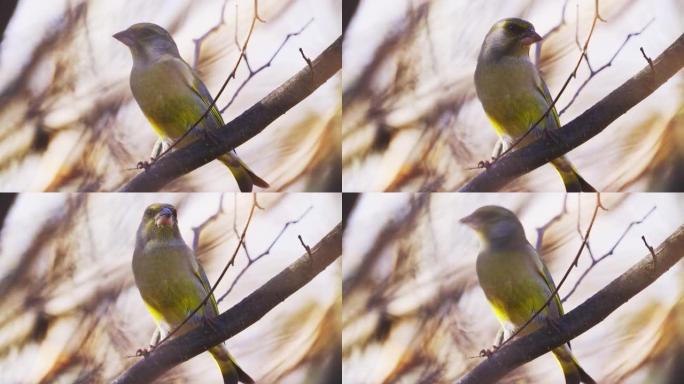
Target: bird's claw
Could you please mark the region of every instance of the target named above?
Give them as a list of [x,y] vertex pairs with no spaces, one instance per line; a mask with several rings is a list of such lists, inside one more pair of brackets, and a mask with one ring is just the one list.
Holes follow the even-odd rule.
[[[489,169],[489,167],[494,163],[487,160],[483,160],[478,162],[478,166],[476,167],[480,168]],[[492,159],[494,159],[493,157]]]
[[153,350],[154,352],[155,346],[153,345],[149,345],[149,348],[142,348],[137,350],[136,352],[136,356],[139,357],[147,357]]
[[203,136],[204,134],[205,139],[210,141],[214,144],[216,145],[220,145],[221,144],[221,140],[220,139],[215,133],[203,128],[204,129],[201,129]]
[[205,316],[201,318],[203,319],[202,320],[206,326],[210,328],[214,333],[219,333],[219,330],[217,326],[217,320],[216,322],[215,318],[210,318]]
[[560,324],[558,319],[552,318],[546,318],[546,323],[557,332],[560,332]]
[[546,128],[544,130],[543,128],[543,133],[546,138],[556,144],[558,144],[561,142],[559,134],[556,131]]
[[153,160],[151,161],[139,161],[136,166],[137,169],[143,169],[146,171],[149,169],[154,162]]
[[492,356],[499,348],[499,346],[494,345],[489,349],[482,349],[479,354],[480,357],[486,357],[488,358]]

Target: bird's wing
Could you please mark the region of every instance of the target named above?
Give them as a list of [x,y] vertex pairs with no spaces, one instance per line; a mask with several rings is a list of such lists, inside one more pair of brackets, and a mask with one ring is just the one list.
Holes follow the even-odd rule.
[[[542,113],[553,103],[553,99],[547,86],[543,79],[538,75],[535,78],[535,87],[537,91],[541,94],[546,102],[545,110]],[[558,114],[555,105],[549,114],[547,118],[547,127],[549,123],[555,123],[555,127],[551,128],[558,128],[561,126]]]
[[[197,260],[193,253],[192,258],[192,269],[195,276],[197,278],[204,288],[203,296],[207,294],[211,291],[211,286],[209,282],[208,278],[204,270]],[[214,295],[212,294],[207,303],[212,308],[214,313],[211,315],[218,315],[218,308],[216,300]]]
[[[533,260],[536,270],[547,286],[549,290],[549,293],[556,291],[556,286],[550,273],[547,267],[542,260],[534,248],[529,243],[528,245],[530,251],[533,256],[531,259]],[[561,317],[564,313],[563,309],[558,293],[556,293],[552,302],[556,305],[556,306]]]
[[[197,97],[198,101],[200,101],[203,107],[202,114],[213,101],[213,98],[204,84],[190,66],[181,59],[179,58],[174,58],[167,60],[168,65],[172,66],[174,71],[178,73],[183,82]],[[207,118],[212,120],[215,126],[209,128],[217,128],[223,126],[224,122],[220,113],[216,107],[216,105],[213,105]]]

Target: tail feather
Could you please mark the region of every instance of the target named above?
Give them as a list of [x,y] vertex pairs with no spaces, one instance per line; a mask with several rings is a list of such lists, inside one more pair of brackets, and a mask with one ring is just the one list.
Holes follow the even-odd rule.
[[585,371],[580,366],[570,350],[569,346],[565,345],[555,349],[552,351],[556,359],[562,368],[566,384],[578,384],[582,383],[587,384],[596,384],[596,381]]
[[237,365],[224,346],[221,344],[209,350],[219,367],[220,368],[224,384],[236,384],[240,383],[249,384],[254,384],[254,380],[244,371]]
[[596,192],[595,188],[589,184],[586,180],[581,177],[575,168],[566,157],[560,157],[550,162],[559,174],[563,181],[567,192]]
[[235,178],[241,192],[251,192],[253,188],[253,185],[263,188],[268,188],[269,184],[258,176],[240,159],[232,153],[229,153],[218,158],[223,164],[227,166]]

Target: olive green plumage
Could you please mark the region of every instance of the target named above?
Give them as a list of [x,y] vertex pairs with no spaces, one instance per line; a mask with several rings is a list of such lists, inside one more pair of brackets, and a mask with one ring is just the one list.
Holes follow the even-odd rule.
[[[542,39],[535,31],[533,25],[522,19],[508,18],[494,24],[484,39],[478,59],[474,78],[477,95],[487,115],[503,143],[505,148],[509,147],[527,132],[532,125],[539,120],[552,104],[553,100],[547,87],[529,56],[530,45]],[[563,156],[550,161],[561,177],[568,192],[595,192],[594,188],[579,175],[567,157]],[[559,117],[554,107],[546,118],[539,123],[536,128],[519,143],[517,147],[522,147],[539,138],[545,129],[558,129],[560,125]]]
[[[486,206],[478,209],[460,221],[472,228],[480,238],[481,250],[477,257],[476,268],[479,283],[492,309],[502,326],[506,339],[526,322],[543,306],[555,289],[555,284],[546,266],[534,248],[526,239],[523,227],[514,213],[505,208],[497,206]],[[552,350],[563,371],[567,384],[586,383],[591,384],[595,382],[580,366],[572,354],[569,343]],[[550,320],[557,320],[564,312],[557,293],[547,307],[528,325],[518,335],[526,335],[544,326]]]
[[[171,205],[165,204],[152,204],[145,211],[137,233],[135,250],[133,256],[132,265],[135,282],[148,309],[154,318],[162,335],[167,334],[183,321],[202,301],[211,289],[206,274],[191,250],[184,241],[178,229],[176,209]],[[237,365],[222,343],[209,350],[220,368],[225,384],[246,383],[253,383],[252,379]],[[174,335],[180,335],[218,315],[217,304],[212,294],[210,300]]]
[[[133,65],[130,77],[130,85],[134,98],[159,137],[163,145],[168,146],[181,136],[197,122],[211,104],[213,100],[206,87],[194,71],[181,57],[175,43],[169,33],[160,26],[149,23],[141,23],[133,25],[127,29],[114,35],[116,39],[129,47],[133,58]],[[265,189],[269,184],[261,179],[240,160],[234,150],[219,157],[218,160],[225,164],[233,174],[242,192],[250,192],[254,184]],[[193,132],[175,147],[180,148],[195,140],[204,131],[208,134],[224,125],[222,117],[215,105],[198,126],[200,129]],[[160,148],[155,149],[153,155],[160,153]]]

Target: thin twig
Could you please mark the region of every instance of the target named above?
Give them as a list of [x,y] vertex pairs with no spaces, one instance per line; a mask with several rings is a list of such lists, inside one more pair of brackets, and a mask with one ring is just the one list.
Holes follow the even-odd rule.
[[207,38],[225,24],[225,11],[228,1],[229,0],[224,0],[224,3],[222,7],[218,23],[203,34],[203,35],[196,39],[192,39],[195,46],[194,50],[194,54],[193,69],[197,70],[199,63],[200,53],[201,47],[205,39]]
[[655,72],[653,61],[645,52],[643,48],[644,47],[640,47],[640,50],[643,56],[648,63],[652,71]]
[[255,70],[250,65],[246,53],[244,58],[249,74],[247,78],[238,86],[228,103],[219,112],[224,113],[233,103],[239,94],[251,79],[264,70],[270,67],[275,59],[290,39],[299,35],[313,22],[313,17],[299,30],[295,32],[287,34],[279,46],[272,55],[267,62]]
[[269,255],[272,249],[287,229],[290,226],[296,224],[304,218],[313,207],[311,206],[306,209],[304,213],[294,220],[290,220],[284,224],[281,230],[278,234],[264,251],[252,259],[247,253],[248,264],[243,267],[241,271],[237,274],[235,278],[229,287],[226,291],[217,301],[218,304],[227,297],[236,285],[250,267],[265,256]]
[[199,242],[201,233],[207,225],[216,220],[220,215],[224,213],[223,206],[223,201],[224,195],[222,194],[220,195],[218,207],[216,212],[199,225],[192,228],[193,233],[193,237],[192,248],[196,256],[198,252]]
[[[628,34],[623,42],[620,46],[614,53],[610,60],[597,69],[593,69],[590,63],[588,55],[584,57],[590,72],[589,75],[577,89],[569,103],[558,112],[559,116],[560,116],[575,102],[579,95],[593,77],[609,67],[611,67],[613,62],[621,52],[631,38],[638,36],[644,32],[654,21],[656,19],[652,18],[640,31]],[[651,66],[652,62],[650,62]]]
[[560,220],[562,216],[564,216],[567,212],[567,201],[568,195],[567,192],[564,196],[562,210],[555,216],[542,226],[536,229],[537,237],[535,249],[539,252],[541,251],[541,247],[543,242],[543,237],[546,231],[551,225]]
[[655,210],[657,206],[653,206],[641,219],[636,221],[632,221],[626,228],[617,240],[613,245],[608,252],[597,258],[591,257],[591,263],[589,267],[585,269],[567,295],[561,299],[561,303],[564,303],[576,290],[584,279],[593,268],[599,263],[608,257],[613,255],[615,251],[618,246],[623,240],[632,228],[643,223]]

